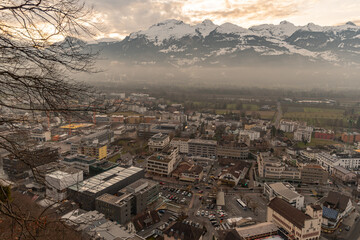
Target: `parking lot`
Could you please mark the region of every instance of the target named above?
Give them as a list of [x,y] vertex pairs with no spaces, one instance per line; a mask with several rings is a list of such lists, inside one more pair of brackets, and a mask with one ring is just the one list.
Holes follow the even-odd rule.
[[160,196],[167,200],[166,201],[176,204],[185,205],[189,205],[189,203],[192,197],[192,192],[188,190],[185,190],[180,188],[163,186],[161,189],[160,194]]

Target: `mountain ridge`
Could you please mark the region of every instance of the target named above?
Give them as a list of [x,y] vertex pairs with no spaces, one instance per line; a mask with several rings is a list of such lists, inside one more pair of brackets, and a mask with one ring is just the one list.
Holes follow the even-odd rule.
[[265,24],[244,28],[231,23],[226,23],[218,25],[207,19],[200,23],[191,25],[175,19],[169,19],[150,26],[147,30],[142,30],[129,34],[124,40],[113,42],[108,42],[101,44],[88,44],[103,51],[103,57],[110,60],[143,65],[165,64],[176,67],[192,66],[197,65],[201,66],[208,65],[236,66],[248,63],[277,62],[287,62],[311,64],[318,63],[339,66],[360,66],[360,27],[351,22],[338,26],[321,26],[310,23],[304,26],[296,26],[291,22],[283,21],[276,25],[272,24]]

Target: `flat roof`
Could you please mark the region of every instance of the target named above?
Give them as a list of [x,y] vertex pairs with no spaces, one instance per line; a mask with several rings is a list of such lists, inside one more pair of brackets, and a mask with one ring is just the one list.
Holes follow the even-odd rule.
[[198,139],[191,139],[187,142],[189,143],[202,144],[213,145],[217,145],[217,141],[216,140],[212,140]]
[[129,168],[116,167],[97,175],[82,182],[71,186],[70,189],[80,192],[84,192],[86,191],[94,194],[115,184],[139,172],[143,171],[143,169],[141,168],[135,167],[133,166]]
[[289,200],[291,200],[300,196],[300,194],[292,190],[287,186],[283,183],[282,182],[279,182],[270,184],[269,185],[275,192]]
[[260,223],[255,225],[249,226],[248,227],[236,228],[236,230],[241,237],[247,237],[265,234],[268,233],[270,233],[278,231],[279,228],[273,223],[269,222],[263,222],[265,223]]

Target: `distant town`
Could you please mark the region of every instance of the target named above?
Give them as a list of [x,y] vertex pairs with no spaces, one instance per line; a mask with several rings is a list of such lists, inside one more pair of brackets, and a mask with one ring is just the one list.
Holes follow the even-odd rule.
[[[11,189],[12,197],[22,196],[26,202],[36,205],[40,209],[51,209],[57,218],[86,239],[120,240],[167,239],[199,240],[204,239],[235,240],[253,240],[258,239],[277,240],[360,239],[360,109],[358,103],[348,99],[317,97],[247,97],[221,96],[211,93],[207,97],[190,99],[186,97],[166,96],[138,91],[134,92],[103,94],[103,105],[87,107],[90,103],[86,101],[72,103],[83,110],[66,115],[56,111],[28,113],[20,109],[0,108],[0,119],[19,119],[13,123],[15,129],[0,124],[2,140],[10,139],[21,145],[26,143],[26,149],[15,153],[4,149],[0,153],[0,185]],[[30,161],[20,161],[17,156],[22,154]]]

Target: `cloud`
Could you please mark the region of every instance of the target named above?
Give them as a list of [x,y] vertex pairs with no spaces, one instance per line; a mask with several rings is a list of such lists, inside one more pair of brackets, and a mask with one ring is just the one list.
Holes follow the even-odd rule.
[[225,8],[220,10],[210,11],[204,11],[198,10],[191,13],[192,17],[203,18],[207,18],[226,19],[228,20],[242,18],[240,19],[253,20],[263,20],[269,18],[283,18],[292,15],[298,12],[301,5],[304,1],[300,1],[266,0],[259,0],[243,3],[234,3],[230,4],[229,1],[226,1]]
[[104,37],[111,33],[116,33],[123,36],[127,35],[132,32],[141,30],[142,29],[146,29],[150,26],[158,22],[171,18],[181,19],[185,21],[190,21],[190,19],[182,14],[182,6],[187,1],[178,2],[174,1],[170,1],[138,0],[104,0],[100,1],[96,0],[87,1],[93,4],[95,13],[102,15],[102,21],[98,23],[99,28],[105,33]]
[[[357,13],[354,9],[358,9],[357,4],[349,6],[354,0],[342,0],[345,2],[340,6],[338,6],[338,0],[100,0],[86,0],[87,3],[93,4],[97,22],[99,27],[103,32],[100,37],[120,36],[124,37],[133,32],[146,29],[152,25],[167,19],[178,19],[191,24],[197,23],[209,18],[217,24],[221,24],[225,22],[231,22],[246,27],[256,24],[269,23],[277,23],[283,20],[288,20],[295,23],[304,25],[310,22],[316,22],[319,24],[331,25],[341,21],[347,17],[356,19]],[[354,22],[360,25],[359,20]]]

